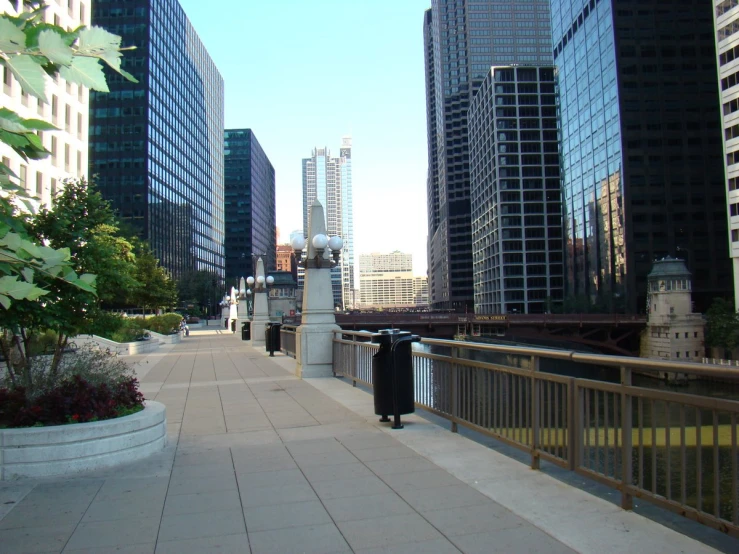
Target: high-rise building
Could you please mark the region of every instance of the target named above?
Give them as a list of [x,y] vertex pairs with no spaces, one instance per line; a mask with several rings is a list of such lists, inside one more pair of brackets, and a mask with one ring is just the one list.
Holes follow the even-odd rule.
[[414,277],[413,283],[414,297],[414,305],[418,308],[428,308],[429,303],[428,292],[428,281],[427,277]]
[[739,216],[739,164],[739,2],[727,0],[714,0],[714,22],[716,34],[716,50],[718,58],[718,66],[720,89],[721,112],[723,124],[723,138],[725,166],[725,184],[727,193],[730,251],[733,269],[733,279],[735,299],[735,308],[739,311]]
[[732,296],[731,267],[727,240],[726,191],[723,169],[712,3],[689,0],[645,0],[629,3],[606,0],[551,0],[554,61],[558,77],[565,226],[567,296],[577,305],[588,303],[606,311],[645,312],[647,297],[647,277],[654,260],[670,255],[683,258],[691,274],[696,311],[704,311],[715,296]]
[[293,248],[289,245],[277,245],[276,250],[276,271],[283,271],[292,272],[293,268],[294,252]]
[[275,271],[276,243],[276,225],[275,170],[251,129],[226,129],[225,134],[224,152],[225,194],[225,274],[227,283],[237,282],[240,277],[254,276],[256,269],[255,264],[258,257],[262,257],[266,272]]
[[433,0],[424,17],[424,33],[428,138],[428,177],[427,181],[429,297],[432,309],[472,307],[473,293],[469,153],[467,119],[468,108],[475,91],[493,65],[552,65],[549,5],[547,0],[526,1],[514,0]]
[[412,255],[397,251],[389,254],[360,254],[359,259],[360,303],[363,307],[388,308],[411,307],[415,306],[415,297],[414,280],[412,268]]
[[[24,160],[4,143],[0,143],[0,156],[5,164],[17,175],[19,184],[23,186],[36,205],[49,205],[54,195],[63,188],[63,179],[85,177],[88,171],[88,137],[89,91],[84,86],[67,82],[60,76],[45,79],[46,103],[24,92],[8,67],[2,64],[0,68],[1,83],[0,92],[0,106],[12,110],[25,119],[42,119],[55,125],[59,130],[38,133],[45,148],[51,152],[50,156],[41,160]],[[82,0],[71,5],[65,0],[48,0],[43,15],[43,21],[70,29],[90,24],[90,0]],[[32,7],[16,0],[3,0],[0,4],[0,12],[16,15]]]
[[90,171],[104,196],[110,201],[123,220],[128,221],[149,244],[163,266],[176,278],[191,270],[209,270],[224,276],[224,105],[224,88],[221,76],[177,0],[132,0],[122,3],[118,0],[93,0],[92,23],[123,37],[123,46],[137,46],[124,55],[122,67],[137,78],[140,83],[131,83],[112,71],[107,71],[110,93],[90,93]]
[[[328,236],[339,235],[343,240],[343,247],[339,264],[331,270],[333,292],[335,306],[343,309],[351,303],[354,280],[353,225],[351,156],[351,137],[343,137],[339,157],[331,158],[329,148],[314,148],[311,158],[302,159],[303,193],[303,235],[308,237],[310,207],[316,198],[323,205],[325,214]],[[299,286],[302,287],[302,268],[299,272]]]
[[491,69],[471,102],[469,116],[473,267],[475,312],[479,314],[546,313],[563,303],[564,294],[562,207],[555,92],[555,67],[502,66]]

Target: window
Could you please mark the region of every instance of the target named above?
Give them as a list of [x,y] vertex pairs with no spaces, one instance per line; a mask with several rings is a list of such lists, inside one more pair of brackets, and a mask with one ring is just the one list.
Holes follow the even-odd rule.
[[36,177],[36,192],[37,196],[41,197],[43,190],[43,176],[41,172],[37,170]]
[[20,166],[19,175],[19,182],[20,186],[24,189],[26,189],[27,185],[27,167],[26,165],[22,165]]
[[67,145],[65,145],[65,155],[64,160],[65,170],[68,171],[70,170],[70,147],[67,143]]

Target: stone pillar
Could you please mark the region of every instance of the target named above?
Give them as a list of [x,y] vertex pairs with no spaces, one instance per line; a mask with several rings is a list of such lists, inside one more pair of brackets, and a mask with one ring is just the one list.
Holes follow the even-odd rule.
[[241,277],[239,283],[238,319],[237,324],[237,333],[241,333],[241,328],[244,323],[249,321],[249,317],[248,313],[246,295],[246,283],[244,277]]
[[266,280],[263,261],[261,257],[257,261],[257,266],[255,278],[256,279],[253,292],[254,299],[253,312],[253,317],[251,321],[251,347],[265,347],[265,328],[267,323],[269,323],[268,296],[266,286]]
[[312,238],[318,234],[326,234],[324,211],[317,199],[311,207],[309,234],[307,240],[308,248],[305,269],[301,325],[297,328],[296,345],[297,376],[304,378],[333,376],[333,342],[334,332],[341,329],[335,322],[334,305],[331,278],[331,262],[328,247],[323,253],[323,258],[317,258],[317,252],[312,243]]
[[229,302],[228,330],[230,331],[234,325],[234,323],[238,323],[238,302],[236,292],[234,287],[232,287]]

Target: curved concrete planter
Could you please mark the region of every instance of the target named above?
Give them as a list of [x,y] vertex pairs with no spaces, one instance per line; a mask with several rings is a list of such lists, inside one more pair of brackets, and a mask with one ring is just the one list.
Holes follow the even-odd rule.
[[96,422],[44,427],[0,430],[0,481],[26,477],[44,477],[108,467],[140,459],[162,450],[166,444],[166,410],[163,404],[147,400],[144,410],[130,416]]

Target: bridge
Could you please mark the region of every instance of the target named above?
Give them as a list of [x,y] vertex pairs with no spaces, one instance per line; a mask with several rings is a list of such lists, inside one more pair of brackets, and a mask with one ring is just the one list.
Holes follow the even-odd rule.
[[[646,325],[646,316],[640,315],[605,314],[504,314],[479,315],[464,313],[422,312],[356,312],[336,315],[337,324],[343,329],[354,331],[364,330],[371,331],[392,327],[410,331],[423,337],[442,338],[464,337],[470,340],[511,342],[534,344],[542,346],[564,346],[576,349],[585,349],[606,354],[636,356],[639,352],[639,335]],[[285,318],[284,323],[299,325],[299,318]]]

